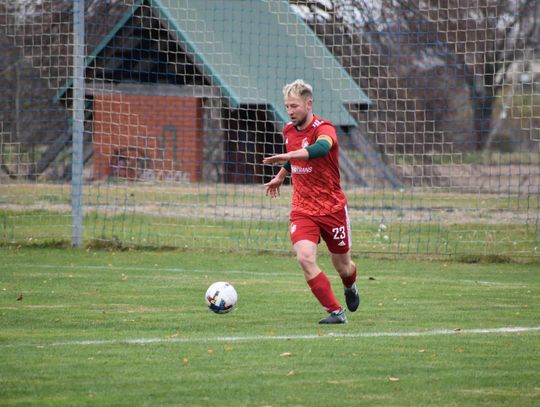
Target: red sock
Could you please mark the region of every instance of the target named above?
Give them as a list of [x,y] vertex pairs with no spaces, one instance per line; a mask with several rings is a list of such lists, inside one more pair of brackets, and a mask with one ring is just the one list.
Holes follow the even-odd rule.
[[331,287],[331,284],[326,275],[322,271],[318,275],[308,281],[307,282],[310,287],[312,292],[319,302],[324,307],[326,311],[331,312],[341,309],[341,305],[336,299]]
[[357,274],[356,269],[356,265],[352,274],[346,277],[341,277],[343,284],[346,288],[350,288],[356,282]]

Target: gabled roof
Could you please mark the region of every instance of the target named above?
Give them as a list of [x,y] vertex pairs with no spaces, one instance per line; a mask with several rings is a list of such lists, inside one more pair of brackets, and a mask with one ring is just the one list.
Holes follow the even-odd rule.
[[369,105],[370,100],[306,24],[294,13],[287,1],[275,0],[138,0],[86,60],[91,63],[142,3],[150,6],[173,37],[180,41],[202,71],[203,75],[222,90],[232,106],[262,104],[270,106],[278,120],[288,122],[288,115],[283,105],[282,88],[285,84],[300,77],[314,86],[314,112],[337,125],[346,126],[356,126],[356,122],[343,104]]

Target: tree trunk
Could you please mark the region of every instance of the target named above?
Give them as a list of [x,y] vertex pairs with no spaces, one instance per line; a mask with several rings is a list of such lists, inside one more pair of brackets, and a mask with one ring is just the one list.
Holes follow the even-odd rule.
[[475,146],[478,151],[483,149],[490,135],[491,123],[491,118],[493,110],[494,98],[492,95],[478,95],[473,99],[474,113],[474,126],[476,135]]

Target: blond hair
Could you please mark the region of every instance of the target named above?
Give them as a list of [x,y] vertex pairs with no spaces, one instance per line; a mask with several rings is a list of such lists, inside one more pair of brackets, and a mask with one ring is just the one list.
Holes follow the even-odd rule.
[[299,97],[305,100],[312,98],[313,94],[313,89],[311,85],[305,82],[301,79],[294,80],[294,82],[287,84],[283,87],[283,94],[285,98],[290,96],[295,97]]

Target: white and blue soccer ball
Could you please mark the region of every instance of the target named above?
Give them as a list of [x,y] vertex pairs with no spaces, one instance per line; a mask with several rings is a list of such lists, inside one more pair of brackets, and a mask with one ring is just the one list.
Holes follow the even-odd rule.
[[216,282],[209,286],[206,292],[205,298],[207,305],[212,312],[219,314],[224,314],[233,310],[237,303],[238,297],[236,290],[229,282]]

